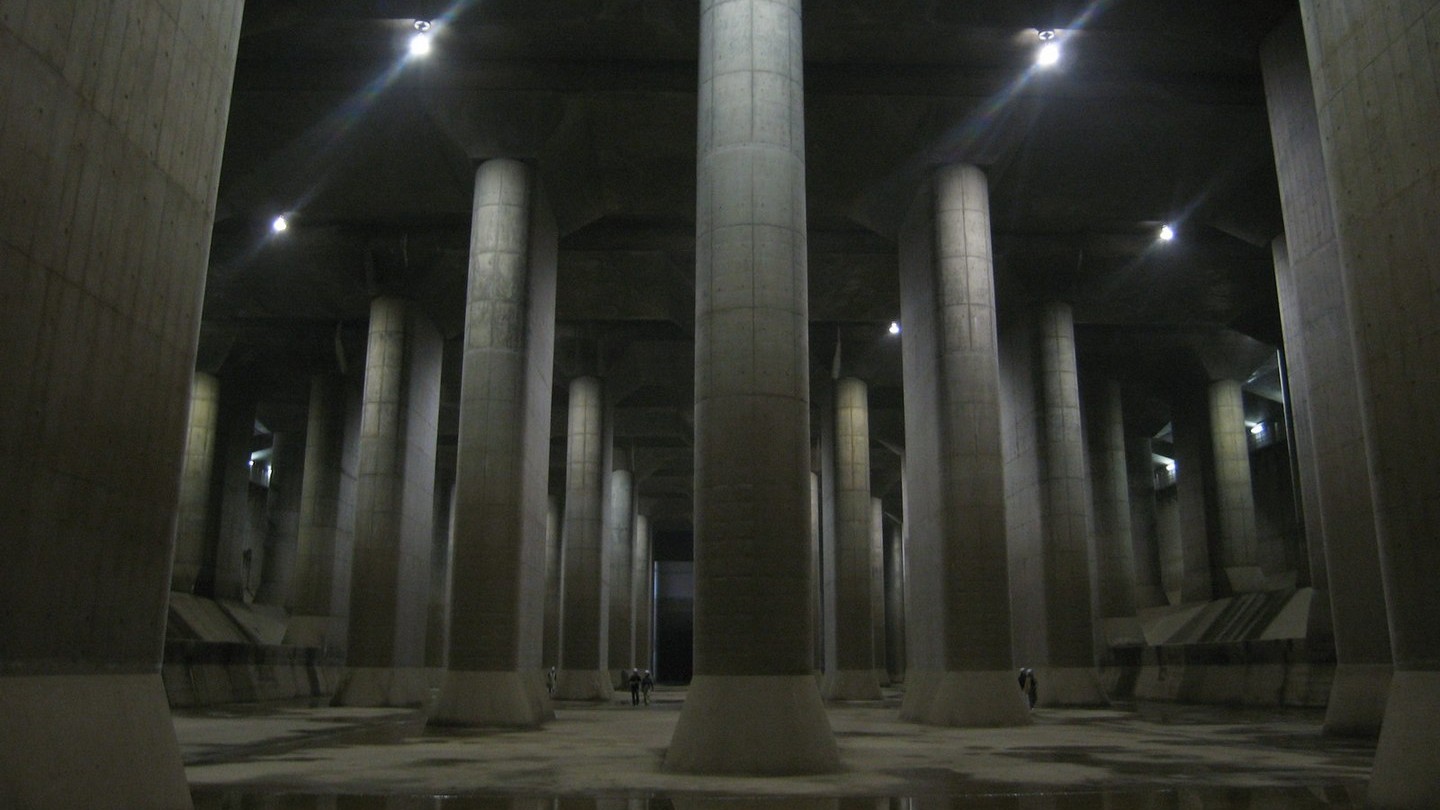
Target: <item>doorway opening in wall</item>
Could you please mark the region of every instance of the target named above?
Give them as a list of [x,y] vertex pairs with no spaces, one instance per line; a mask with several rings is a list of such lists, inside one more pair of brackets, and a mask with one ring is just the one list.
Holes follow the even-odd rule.
[[656,532],[654,540],[655,558],[654,581],[655,675],[659,684],[688,685],[693,673],[694,571],[693,552],[693,531]]

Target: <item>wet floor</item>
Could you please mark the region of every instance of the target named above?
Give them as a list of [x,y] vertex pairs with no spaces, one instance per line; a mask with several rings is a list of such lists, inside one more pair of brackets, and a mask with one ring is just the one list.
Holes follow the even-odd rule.
[[848,810],[926,810],[933,808],[1168,810],[1326,808],[1362,807],[1375,743],[1322,736],[1323,712],[1300,710],[1265,711],[1160,705],[1092,710],[1040,709],[1032,726],[1003,729],[959,729],[918,726],[899,721],[897,699],[829,707],[828,714],[842,758],[839,773],[781,778],[694,776],[665,772],[661,766],[685,693],[660,693],[656,705],[631,708],[623,695],[612,704],[559,704],[555,720],[539,731],[427,730],[420,711],[276,705],[178,713],[174,723],[197,807],[232,810],[306,808],[523,808],[530,810],[623,810],[805,808]]

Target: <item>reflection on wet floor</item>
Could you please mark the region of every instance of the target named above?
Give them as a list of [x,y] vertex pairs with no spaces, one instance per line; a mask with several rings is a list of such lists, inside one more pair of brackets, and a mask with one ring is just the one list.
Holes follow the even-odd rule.
[[328,795],[248,792],[242,789],[198,789],[192,792],[196,810],[1291,810],[1363,808],[1364,788],[1358,784],[1293,788],[1189,788],[1142,791],[1116,791],[902,797],[728,797],[700,796],[650,797],[418,796]]

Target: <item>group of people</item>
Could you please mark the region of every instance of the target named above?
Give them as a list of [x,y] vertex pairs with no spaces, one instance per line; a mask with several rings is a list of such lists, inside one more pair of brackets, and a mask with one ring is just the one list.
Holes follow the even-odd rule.
[[[641,705],[642,701],[647,706],[650,702],[650,697],[654,687],[654,680],[650,670],[637,670],[630,670],[627,680],[631,695],[632,705]],[[548,693],[553,697],[555,693],[558,680],[556,668],[551,666],[546,674],[546,684]]]
[[643,700],[644,705],[649,705],[651,693],[654,687],[654,681],[651,673],[648,669],[643,671],[639,670],[631,670],[628,680],[631,695],[632,705],[640,705]]

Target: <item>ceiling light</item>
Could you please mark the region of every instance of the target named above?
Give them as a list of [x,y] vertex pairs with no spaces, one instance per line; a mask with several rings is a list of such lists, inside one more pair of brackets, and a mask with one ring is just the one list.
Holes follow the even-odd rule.
[[431,50],[431,34],[425,31],[419,31],[410,39],[409,46],[409,52],[411,56],[422,57],[429,54]]
[[1050,67],[1054,65],[1059,61],[1061,53],[1059,43],[1052,41],[1047,41],[1041,46],[1036,55],[1036,64],[1041,67]]
[[289,226],[287,218],[283,215],[279,215],[274,218],[271,223],[271,230],[275,233],[280,233],[286,231]]
[[891,322],[888,329],[889,334],[894,335],[900,334],[901,330],[900,326],[898,322]]
[[1158,236],[1159,240],[1168,242],[1173,240],[1176,234],[1173,228],[1169,224],[1161,226]]
[[1047,42],[1055,39],[1056,35],[1055,31],[1052,29],[1041,29],[1037,31],[1038,38],[1042,41]]
[[419,32],[426,32],[430,30],[433,24],[428,20],[416,19],[413,24],[414,29]]

